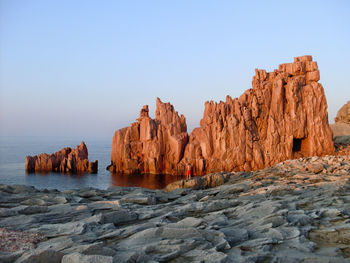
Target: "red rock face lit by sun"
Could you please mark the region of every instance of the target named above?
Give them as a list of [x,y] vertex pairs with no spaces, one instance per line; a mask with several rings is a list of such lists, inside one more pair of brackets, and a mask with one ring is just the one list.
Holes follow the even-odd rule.
[[161,174],[166,173],[173,174],[177,173],[177,167],[183,156],[184,149],[188,140],[186,121],[183,115],[179,116],[170,103],[163,103],[158,97],[157,102],[156,119],[151,119],[148,114],[149,110],[147,104],[140,110],[140,116],[135,123],[128,127],[116,131],[113,138],[111,160],[112,158],[112,166],[110,166],[110,171],[129,173],[146,173]]
[[68,147],[64,148],[57,152],[53,154],[48,154],[44,153],[36,156],[26,156],[25,161],[25,170],[30,173],[31,172],[50,172],[73,173],[82,173],[87,172],[92,173],[96,173],[98,168],[98,161],[93,162],[89,162],[88,157],[88,151],[86,146],[84,142],[80,142],[82,143],[75,148],[77,149],[72,149]]
[[205,111],[199,127],[193,130],[188,140],[185,117],[178,115],[170,103],[163,103],[157,98],[157,110],[155,120],[148,117],[148,105],[142,109],[138,121],[129,127],[117,131],[113,138],[110,170],[128,173],[156,173],[185,174],[189,165],[193,174],[200,175],[220,171],[231,171],[254,170],[266,167],[285,160],[307,156],[319,156],[334,153],[332,134],[328,122],[327,104],[322,85],[318,83],[320,76],[317,64],[311,56],[295,57],[294,63],[280,64],[278,70],[268,73],[264,70],[257,70],[252,82],[252,89],[247,90],[240,98],[233,99],[228,95],[225,102],[215,103],[211,101],[205,103]]

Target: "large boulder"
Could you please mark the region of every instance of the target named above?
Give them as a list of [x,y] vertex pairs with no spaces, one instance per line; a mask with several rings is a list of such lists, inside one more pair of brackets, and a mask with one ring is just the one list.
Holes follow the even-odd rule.
[[129,127],[117,131],[113,138],[110,170],[125,173],[185,174],[188,169],[192,169],[192,174],[200,175],[222,171],[247,171],[263,168],[285,160],[307,156],[332,154],[334,150],[331,130],[328,123],[327,103],[322,85],[318,83],[320,76],[317,64],[310,56],[295,57],[294,63],[279,64],[279,69],[269,73],[264,70],[257,70],[252,82],[253,88],[248,90],[239,98],[233,99],[228,95],[225,102],[215,103],[211,101],[205,103],[205,111],[199,127],[193,130],[188,139],[187,135],[185,118],[177,114],[169,103],[163,103],[157,98],[157,111],[155,120],[148,117],[148,105],[142,109],[138,121]]
[[69,147],[64,148],[53,154],[49,154],[43,153],[39,155],[33,156],[26,156],[25,161],[25,168],[27,172],[50,172],[73,173],[82,173],[86,172],[93,173],[97,173],[98,165],[98,161],[93,162],[89,162],[88,157],[88,151],[86,146],[84,142],[80,142],[82,143],[75,148],[77,149],[72,149]]
[[140,116],[135,123],[128,127],[119,130],[115,132],[112,143],[111,164],[108,168],[114,172],[121,172],[130,174],[141,173],[145,173],[160,174],[164,173],[177,174],[177,166],[183,156],[183,152],[188,140],[186,121],[183,115],[179,116],[170,103],[164,103],[157,97],[156,117],[153,119],[149,117],[149,110],[147,104],[140,110]]

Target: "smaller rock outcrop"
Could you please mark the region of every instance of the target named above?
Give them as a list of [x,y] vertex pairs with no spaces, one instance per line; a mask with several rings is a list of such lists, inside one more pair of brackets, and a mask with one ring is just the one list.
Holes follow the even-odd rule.
[[344,104],[340,110],[339,110],[335,119],[335,122],[338,123],[343,123],[350,124],[350,101],[348,101],[345,105]]
[[331,125],[330,126],[332,130],[334,138],[341,136],[349,136],[350,134],[350,101],[347,102],[347,103],[340,108],[335,119],[335,123]]
[[97,173],[98,167],[98,161],[92,162],[88,162],[88,151],[86,146],[84,142],[81,142],[81,144],[77,145],[76,149],[72,149],[69,147],[64,148],[53,154],[49,154],[43,153],[39,155],[33,156],[26,156],[25,161],[25,170],[30,173],[33,172],[50,172],[73,173],[82,173],[86,172],[93,173]]
[[155,119],[149,118],[149,112],[148,105],[143,106],[140,112],[140,115],[136,122],[131,124],[131,126],[121,129],[115,132],[112,143],[111,165],[106,168],[113,172],[120,172],[128,174],[146,173],[155,174],[177,174],[177,166],[181,159],[188,140],[186,121],[184,116],[178,114],[170,103],[164,103],[157,97],[156,108],[156,115]]

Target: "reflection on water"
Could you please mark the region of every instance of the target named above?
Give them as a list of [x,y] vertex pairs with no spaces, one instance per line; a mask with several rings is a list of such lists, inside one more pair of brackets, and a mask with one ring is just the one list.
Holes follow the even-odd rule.
[[166,185],[170,184],[171,183],[185,178],[185,176],[167,175],[168,174],[156,175],[152,174],[136,175],[131,175],[116,173],[111,173],[111,180],[110,185],[116,186],[131,187],[141,187],[151,189],[162,189],[166,187]]
[[63,173],[51,171],[41,171],[31,172],[25,171],[25,175],[28,176],[32,176],[30,175],[36,176],[34,175],[41,176],[47,176],[51,175],[64,176],[75,177],[73,178],[81,179],[86,175],[94,175],[94,173],[90,173],[84,172],[75,173],[67,172]]
[[32,185],[40,189],[46,188],[51,189],[65,190],[70,189],[77,189],[89,187],[96,187],[101,189],[105,189],[109,187],[109,184],[107,180],[100,176],[100,177],[95,174],[63,174],[52,172],[47,173],[28,173],[24,176],[25,182],[18,182],[21,184]]

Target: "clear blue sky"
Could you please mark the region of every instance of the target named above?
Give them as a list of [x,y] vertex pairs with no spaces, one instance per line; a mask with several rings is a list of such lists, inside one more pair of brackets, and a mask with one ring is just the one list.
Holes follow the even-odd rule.
[[137,118],[142,105],[149,104],[152,117],[154,116],[156,96],[172,103],[179,112],[185,115],[190,129],[199,125],[206,100],[224,101],[227,94],[237,97],[250,87],[255,68],[274,70],[280,63],[292,62],[295,56],[311,54],[318,63],[329,106],[329,118],[332,123],[336,112],[350,97],[349,77],[350,73],[350,1],[178,1],[88,1],[0,0],[0,135],[18,135],[111,136],[115,130],[127,126]]

